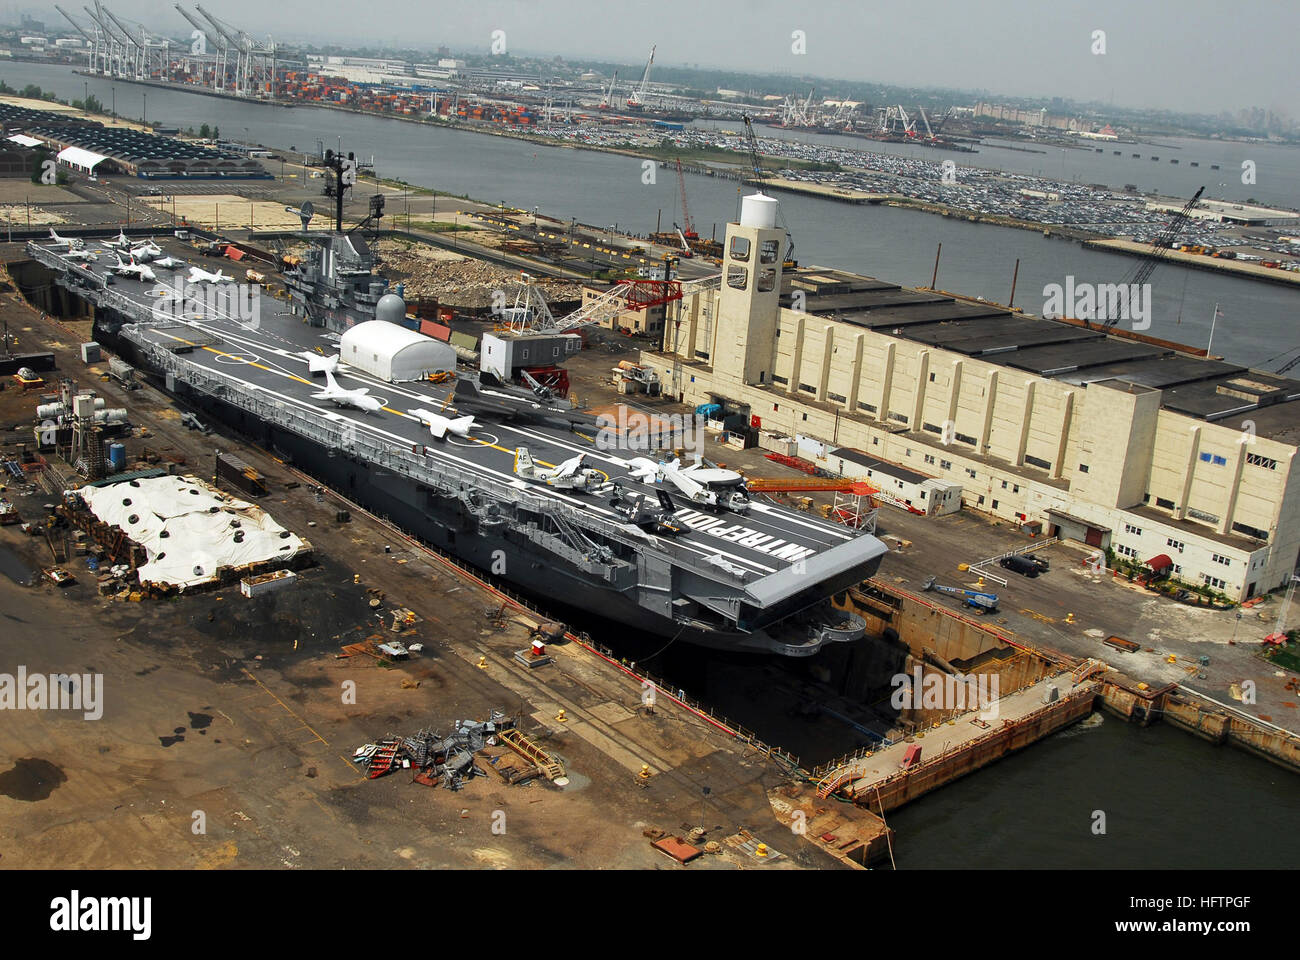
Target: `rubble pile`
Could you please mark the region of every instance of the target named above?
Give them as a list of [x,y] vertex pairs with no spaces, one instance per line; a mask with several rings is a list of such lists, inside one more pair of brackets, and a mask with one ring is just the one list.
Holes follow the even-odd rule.
[[378,742],[365,744],[354,751],[353,761],[366,768],[370,779],[374,779],[398,769],[415,769],[415,781],[431,786],[441,784],[453,791],[459,790],[467,779],[477,776],[487,776],[486,772],[476,765],[474,755],[488,746],[497,745],[496,734],[515,728],[515,722],[500,711],[494,710],[487,721],[457,720],[453,722],[452,731],[445,736],[430,728],[424,728],[411,736],[401,737],[390,734]]
[[[409,302],[432,300],[469,309],[484,309],[492,307],[496,291],[503,291],[511,304],[520,285],[519,272],[435,248],[419,245],[383,244],[382,251],[385,273],[392,280],[403,284],[405,297]],[[549,301],[575,301],[581,299],[581,285],[562,281],[539,280],[538,284]]]

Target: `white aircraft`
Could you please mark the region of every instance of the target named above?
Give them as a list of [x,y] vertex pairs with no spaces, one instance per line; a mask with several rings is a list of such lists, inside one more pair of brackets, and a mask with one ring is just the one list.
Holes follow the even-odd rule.
[[49,228],[51,243],[50,248],[57,250],[66,250],[70,251],[83,249],[84,243],[80,238],[61,237],[52,227]]
[[163,251],[151,240],[138,245],[131,247],[130,252],[131,257],[143,261],[151,261],[159,258],[163,256]]
[[537,465],[525,447],[518,447],[515,452],[514,473],[522,478],[542,482],[559,489],[567,489],[581,492],[602,493],[612,486],[608,476],[601,471],[583,466],[585,454],[580,454],[552,468],[543,468]]
[[184,265],[185,262],[177,258],[169,256],[165,256],[153,261],[153,265],[160,268],[171,270],[176,269]]
[[225,282],[233,282],[234,278],[225,275],[220,269],[214,273],[203,270],[198,267],[191,267],[187,282],[192,283],[196,283],[205,282],[213,284],[217,284]]
[[382,404],[378,399],[368,396],[368,388],[359,388],[350,390],[340,387],[334,378],[332,367],[325,367],[324,371],[327,383],[326,389],[312,395],[314,399],[332,401],[339,406],[349,406],[367,412],[376,412],[382,408]]
[[129,238],[120,229],[119,234],[116,238],[110,240],[104,241],[105,245],[111,248],[122,250],[126,250],[132,247],[134,242]]
[[67,259],[82,262],[97,262],[98,256],[96,253],[79,249],[73,249],[63,254]]
[[151,282],[156,280],[156,274],[147,266],[135,263],[132,259],[131,263],[124,263],[119,254],[116,258],[116,265],[109,268],[115,275],[126,277],[133,277],[144,282]]
[[431,435],[438,439],[445,439],[448,433],[463,438],[468,438],[471,429],[475,422],[474,416],[470,415],[455,417],[448,417],[424,408],[408,409],[408,414],[417,418],[423,423],[429,427]]
[[336,371],[340,359],[339,355],[327,356],[310,351],[303,351],[298,355],[307,361],[309,372],[313,374]]
[[742,475],[733,471],[717,468],[706,468],[699,461],[683,469],[676,458],[670,463],[657,463],[641,456],[628,461],[629,474],[645,483],[668,481],[693,503],[744,513],[749,511],[750,500]]

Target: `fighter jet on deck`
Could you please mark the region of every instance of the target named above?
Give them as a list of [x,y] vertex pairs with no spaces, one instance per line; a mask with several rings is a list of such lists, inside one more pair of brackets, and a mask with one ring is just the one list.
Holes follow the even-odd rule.
[[448,417],[430,410],[421,408],[407,410],[408,414],[417,418],[429,427],[431,435],[438,439],[445,439],[448,433],[464,438],[468,438],[470,429],[474,426],[475,418],[471,415]]
[[345,389],[339,386],[334,378],[332,367],[324,367],[324,372],[327,383],[326,389],[312,395],[313,399],[332,401],[338,406],[352,407],[368,413],[379,411],[382,407],[381,401],[368,395],[368,388]]
[[203,270],[198,267],[191,267],[187,280],[190,283],[197,283],[204,282],[212,284],[217,284],[227,282],[233,282],[234,278],[224,274],[220,269],[214,273]]
[[108,269],[117,276],[130,277],[146,282],[156,281],[156,274],[147,266],[135,263],[133,259],[130,263],[123,263],[120,254],[116,258],[116,264]]
[[50,249],[56,250],[64,250],[73,251],[82,249],[84,243],[80,238],[62,237],[51,227],[49,230],[51,242]]

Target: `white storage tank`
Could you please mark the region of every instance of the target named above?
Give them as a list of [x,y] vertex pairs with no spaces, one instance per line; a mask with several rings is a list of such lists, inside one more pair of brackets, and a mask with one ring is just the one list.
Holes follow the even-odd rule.
[[777,223],[777,215],[778,201],[761,193],[756,193],[742,198],[740,226],[764,229],[776,228]]

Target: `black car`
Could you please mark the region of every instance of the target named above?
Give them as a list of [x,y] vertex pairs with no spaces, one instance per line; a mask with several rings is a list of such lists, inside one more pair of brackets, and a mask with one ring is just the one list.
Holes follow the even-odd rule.
[[1047,558],[1027,554],[1023,557],[1039,567],[1040,572],[1045,573],[1050,571],[1050,563]]
[[1029,578],[1037,578],[1040,573],[1040,566],[1027,557],[1017,555],[1002,557],[999,563],[1003,568]]

